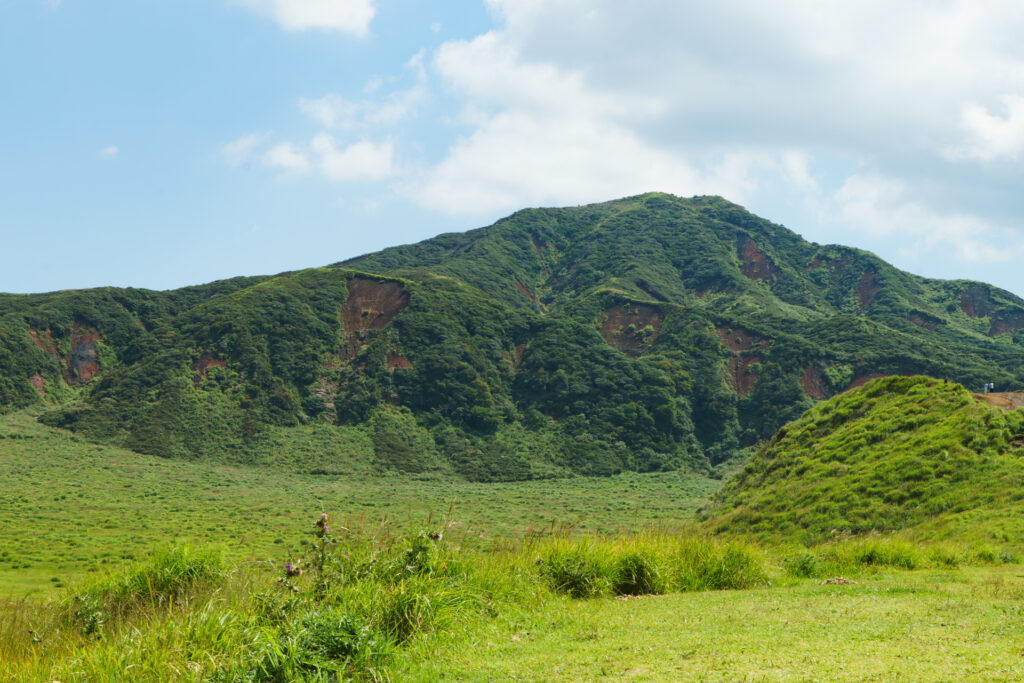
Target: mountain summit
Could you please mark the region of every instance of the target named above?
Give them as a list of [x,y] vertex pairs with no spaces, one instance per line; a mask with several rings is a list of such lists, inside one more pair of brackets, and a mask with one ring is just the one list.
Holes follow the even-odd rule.
[[486,228],[446,235],[319,268],[266,277],[240,278],[167,292],[106,288],[35,295],[0,295],[0,410],[47,405],[40,419],[90,438],[168,457],[248,460],[278,448],[287,460],[288,429],[312,429],[344,459],[348,449],[371,449],[376,466],[407,471],[447,471],[482,480],[714,466],[767,437],[815,402],[880,375],[925,374],[979,387],[989,381],[1004,389],[1024,383],[1024,301],[1005,291],[978,282],[930,280],[900,271],[869,253],[847,247],[816,245],[721,198],[648,194],[584,207],[522,210]]

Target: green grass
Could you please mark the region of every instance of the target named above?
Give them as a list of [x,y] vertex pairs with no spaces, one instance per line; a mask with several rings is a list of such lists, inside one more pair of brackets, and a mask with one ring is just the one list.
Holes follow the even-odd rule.
[[565,598],[551,599],[534,612],[502,614],[467,639],[425,641],[400,659],[393,670],[394,681],[596,681],[600,680],[687,681],[1015,681],[1024,676],[1018,636],[1024,626],[1024,584],[1017,566],[975,568],[959,571],[898,572],[859,577],[851,585],[823,585],[817,580],[804,580],[788,585],[749,590],[683,593],[620,600],[576,601]]
[[796,539],[809,544],[848,533],[905,531],[907,537],[1019,543],[1023,538],[1024,465],[1019,444],[1024,432],[1024,411],[1004,412],[977,401],[960,385],[922,377],[886,377],[819,404],[782,429],[717,495],[701,515],[709,528],[722,532],[752,534],[763,538]]
[[[608,533],[651,525],[671,527],[685,523],[720,482],[697,475],[680,473],[628,474],[605,478],[578,478],[490,484],[468,482],[449,477],[372,474],[368,455],[334,452],[329,461],[313,462],[318,428],[301,428],[285,432],[292,441],[306,435],[308,452],[301,469],[329,468],[333,475],[295,474],[282,467],[232,466],[160,458],[88,442],[70,433],[40,425],[29,412],[0,416],[0,530],[0,595],[54,591],[73,579],[145,557],[149,551],[175,541],[222,547],[231,558],[269,559],[297,550],[293,532],[304,525],[311,509],[325,509],[344,526],[363,528],[385,518],[401,525],[417,524],[454,506],[455,517],[466,534],[481,538],[510,537],[541,529],[568,528]],[[292,443],[289,453],[303,452]]]
[[609,676],[640,679],[785,680],[798,674],[830,679],[933,678],[939,671],[955,680],[1011,679],[1021,673],[1015,641],[1024,620],[1024,587],[1017,566],[1001,566],[1002,557],[978,552],[961,556],[976,566],[955,567],[948,548],[916,545],[888,538],[852,539],[809,551],[846,579],[794,579],[784,556],[747,542],[660,531],[615,536],[542,534],[486,545],[444,521],[410,532],[387,525],[364,529],[340,529],[327,514],[307,530],[303,556],[283,555],[290,563],[224,565],[214,553],[175,548],[86,582],[47,601],[6,601],[0,605],[0,676],[6,680],[207,681],[473,680],[587,680]]

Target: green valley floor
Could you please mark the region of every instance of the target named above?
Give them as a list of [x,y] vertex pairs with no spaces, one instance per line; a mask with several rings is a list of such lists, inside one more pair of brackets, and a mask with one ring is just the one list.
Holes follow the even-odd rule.
[[765,588],[577,601],[562,599],[548,602],[539,612],[509,615],[488,624],[482,631],[454,640],[432,639],[408,654],[394,672],[394,680],[427,681],[592,681],[615,680],[660,681],[1013,681],[1024,679],[1024,566],[1005,566],[935,571],[897,572],[853,577],[848,585],[823,585],[819,578]]

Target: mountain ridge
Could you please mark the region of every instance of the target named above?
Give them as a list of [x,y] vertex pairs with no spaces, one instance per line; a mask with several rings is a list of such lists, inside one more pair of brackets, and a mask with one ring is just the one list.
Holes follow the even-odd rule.
[[815,402],[882,374],[931,374],[977,386],[990,380],[1007,389],[1024,383],[1024,300],[983,282],[932,280],[900,271],[868,252],[835,245],[816,245],[719,197],[680,198],[653,192],[578,208],[521,210],[489,226],[383,250],[319,268],[223,281],[165,292],[110,288],[31,295],[0,295],[0,411],[48,403],[43,420],[91,438],[169,457],[245,458],[265,447],[267,431],[317,421],[374,433],[381,467],[410,471],[448,469],[477,480],[716,466],[769,436]]

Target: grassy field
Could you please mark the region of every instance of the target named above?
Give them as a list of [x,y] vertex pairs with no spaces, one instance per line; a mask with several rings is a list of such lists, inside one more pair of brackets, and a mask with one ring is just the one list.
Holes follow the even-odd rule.
[[557,598],[533,613],[516,613],[493,621],[467,639],[433,639],[407,654],[395,668],[394,680],[423,681],[478,681],[501,680],[540,681],[658,680],[663,681],[1015,681],[1024,678],[1021,635],[1024,630],[1024,578],[1021,566],[973,568],[954,571],[892,572],[858,577],[850,585],[824,585],[817,579],[758,589],[702,592],[587,601]]
[[376,474],[367,460],[337,452],[318,464],[316,430],[292,430],[292,466],[307,471],[325,466],[333,475],[300,474],[285,467],[228,466],[157,458],[95,444],[37,423],[29,412],[0,418],[0,680],[121,681],[523,681],[656,680],[757,681],[868,680],[1010,681],[1024,679],[1024,581],[1018,520],[991,507],[936,517],[899,535],[841,535],[809,547],[784,539],[754,541],[738,536],[709,537],[692,515],[719,487],[719,480],[679,473],[491,484]]
[[[29,412],[0,416],[0,595],[47,591],[101,568],[144,557],[154,547],[177,541],[217,545],[236,558],[273,559],[294,551],[293,534],[314,512],[327,511],[344,526],[365,528],[386,519],[401,526],[417,526],[431,516],[452,515],[463,533],[484,538],[517,536],[535,530],[572,526],[586,531],[611,532],[654,525],[669,527],[685,524],[721,482],[698,475],[675,473],[482,484],[442,478],[417,478],[407,475],[369,475],[369,464],[338,453],[330,468],[352,475],[312,475],[265,467],[216,465],[159,458],[87,442],[67,432],[40,425]],[[316,443],[316,430],[291,432]]]

